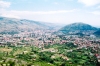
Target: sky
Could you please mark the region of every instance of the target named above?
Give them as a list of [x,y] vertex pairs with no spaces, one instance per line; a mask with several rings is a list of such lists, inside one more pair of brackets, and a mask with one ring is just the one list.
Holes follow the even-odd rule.
[[13,18],[24,19],[28,19],[36,21],[49,22],[49,23],[64,24],[68,24],[76,22],[81,22],[89,24],[95,26],[100,26],[100,0],[0,0],[0,16]]

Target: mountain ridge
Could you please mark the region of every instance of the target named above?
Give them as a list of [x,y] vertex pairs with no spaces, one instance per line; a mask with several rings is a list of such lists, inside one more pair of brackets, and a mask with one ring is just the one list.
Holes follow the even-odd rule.
[[94,31],[98,30],[98,28],[91,26],[91,25],[80,22],[76,22],[78,23],[73,23],[65,26],[63,27],[59,30],[57,31],[63,34],[68,34],[70,32],[77,33],[81,33],[90,31]]
[[52,23],[48,23],[36,21],[24,19],[8,18],[6,17],[0,17],[0,28],[1,28],[0,32],[6,33],[7,32],[15,32],[28,31],[33,31],[38,29],[39,30],[43,30],[52,29],[55,27],[51,25],[53,24]]

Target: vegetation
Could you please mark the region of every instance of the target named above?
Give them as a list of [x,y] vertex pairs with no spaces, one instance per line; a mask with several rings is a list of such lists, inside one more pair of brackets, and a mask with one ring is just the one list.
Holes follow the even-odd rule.
[[72,43],[66,43],[64,44],[59,44],[49,45],[45,45],[44,49],[38,48],[34,46],[27,47],[26,45],[26,47],[20,46],[14,47],[16,46],[1,46],[0,49],[0,66],[33,66],[31,65],[36,66],[97,66],[98,63],[96,57],[91,53],[96,53],[91,51],[93,50],[89,48],[86,49],[86,48],[77,49],[77,46]]

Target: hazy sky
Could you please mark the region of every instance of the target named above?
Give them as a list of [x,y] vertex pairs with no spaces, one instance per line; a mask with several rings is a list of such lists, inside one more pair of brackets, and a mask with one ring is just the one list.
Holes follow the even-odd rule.
[[0,16],[9,17],[17,18],[28,19],[39,21],[50,22],[54,23],[58,23],[67,24],[75,22],[82,22],[90,24],[96,26],[100,26],[100,0],[0,0]]

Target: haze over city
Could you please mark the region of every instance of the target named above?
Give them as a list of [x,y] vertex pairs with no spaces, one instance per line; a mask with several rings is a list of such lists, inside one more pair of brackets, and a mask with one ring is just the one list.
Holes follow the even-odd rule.
[[38,21],[48,22],[53,23],[68,24],[75,22],[82,22],[95,26],[100,26],[99,23],[100,25],[100,0],[0,0],[0,16],[6,17],[17,18],[24,19],[28,19]]

